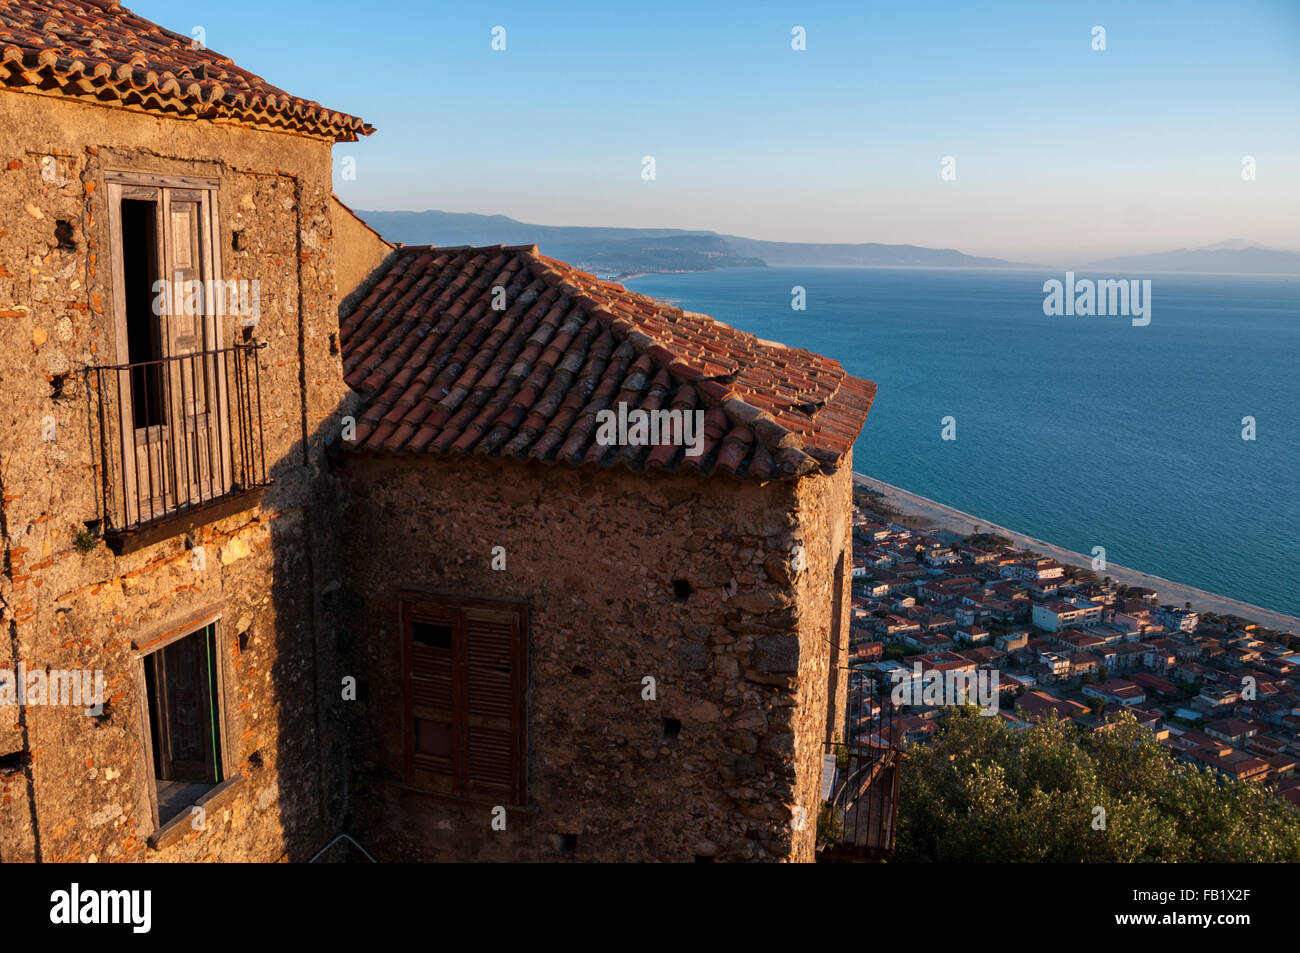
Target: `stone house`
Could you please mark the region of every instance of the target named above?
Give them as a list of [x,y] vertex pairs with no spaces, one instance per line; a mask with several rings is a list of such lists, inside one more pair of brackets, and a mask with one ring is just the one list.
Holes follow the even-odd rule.
[[[346,380],[363,397],[352,441],[342,442],[337,471],[344,501],[353,618],[364,620],[351,666],[384,687],[357,706],[359,763],[376,778],[375,796],[358,808],[357,836],[383,853],[416,858],[779,859],[811,860],[828,724],[841,725],[851,596],[851,449],[875,390],[823,357],[763,340],[585,275],[528,247],[402,248],[368,279],[364,300],[342,316],[341,339]],[[601,441],[597,417],[603,409],[697,412],[704,426],[696,447]],[[528,806],[502,831],[483,837],[497,805]]]
[[[7,861],[301,859],[341,828],[344,735],[321,687],[336,676],[331,621],[320,593],[333,571],[332,539],[320,507],[324,434],[345,395],[336,341],[331,146],[371,131],[359,120],[289,95],[217,55],[106,0],[21,0],[0,7],[0,371],[1,613],[0,672],[103,673],[104,705],[96,716],[86,704],[0,704],[0,857]],[[156,281],[176,282],[259,282],[246,305],[158,307]]]
[[[331,144],[373,132],[363,121],[298,98],[107,0],[20,0],[0,10],[0,203],[0,467],[3,629],[0,717],[0,860],[309,860],[345,832],[378,859],[813,860],[826,745],[844,723],[851,554],[851,451],[875,392],[832,361],[630,293],[523,247],[393,248],[331,195]],[[5,708],[4,686],[83,685],[102,677],[102,699],[28,696]]]

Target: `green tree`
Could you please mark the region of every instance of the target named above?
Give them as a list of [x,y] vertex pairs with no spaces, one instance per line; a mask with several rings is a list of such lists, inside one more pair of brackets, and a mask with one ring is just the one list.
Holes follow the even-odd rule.
[[897,859],[918,861],[1119,862],[1300,862],[1300,818],[1266,787],[1226,781],[1211,771],[1178,762],[1126,711],[1108,729],[1079,735],[1067,722],[1043,722],[1015,733],[999,719],[958,710],[929,743],[911,748],[903,770],[898,823]]

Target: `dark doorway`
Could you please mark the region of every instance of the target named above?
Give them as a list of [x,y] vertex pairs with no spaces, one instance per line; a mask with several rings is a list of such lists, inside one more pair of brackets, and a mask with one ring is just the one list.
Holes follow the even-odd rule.
[[122,260],[128,353],[127,362],[135,366],[131,372],[134,421],[137,429],[166,424],[166,402],[163,395],[163,369],[159,311],[155,309],[155,284],[158,280],[157,201],[124,198],[121,203],[122,243]]

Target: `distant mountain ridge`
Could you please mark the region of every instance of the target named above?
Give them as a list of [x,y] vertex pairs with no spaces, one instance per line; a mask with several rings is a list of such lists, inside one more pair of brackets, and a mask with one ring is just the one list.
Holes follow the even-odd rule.
[[411,244],[463,245],[504,244],[537,244],[543,253],[603,276],[700,271],[729,267],[798,266],[844,266],[1010,268],[1027,266],[1000,259],[970,256],[951,249],[934,249],[911,245],[770,242],[700,230],[551,226],[523,223],[505,216],[435,211],[357,211],[360,216],[389,240]]
[[1089,263],[1083,267],[1090,271],[1135,272],[1174,272],[1275,275],[1300,275],[1300,252],[1262,248],[1257,246],[1239,247],[1242,240],[1230,240],[1217,245],[1194,249],[1179,248],[1171,251],[1140,255],[1112,257]]
[[[357,213],[391,242],[444,245],[537,244],[545,254],[604,277],[624,277],[635,274],[691,272],[733,267],[851,267],[1018,268],[1047,269],[1051,266],[968,255],[955,250],[902,244],[773,242],[701,230],[540,225],[521,222],[505,216],[431,211],[361,211]],[[1169,272],[1300,275],[1300,252],[1264,248],[1243,239],[1232,239],[1205,247],[1107,258],[1078,267],[1077,271],[1150,273]]]

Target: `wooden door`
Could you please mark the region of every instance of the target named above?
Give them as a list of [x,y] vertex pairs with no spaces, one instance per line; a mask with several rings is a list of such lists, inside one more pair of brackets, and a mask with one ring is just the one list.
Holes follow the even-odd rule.
[[112,246],[118,370],[116,384],[123,449],[116,463],[122,470],[123,515],[128,526],[157,519],[183,507],[220,497],[232,486],[225,355],[221,353],[221,326],[208,292],[222,265],[215,241],[214,204],[215,186],[176,177],[115,172],[107,173]]
[[168,189],[165,194],[167,278],[173,286],[172,307],[162,318],[161,338],[166,359],[177,468],[178,505],[197,503],[219,496],[220,440],[216,429],[218,401],[216,381],[222,356],[211,353],[215,347],[215,314],[208,294],[210,270],[206,265],[208,235],[205,194],[199,191]]

